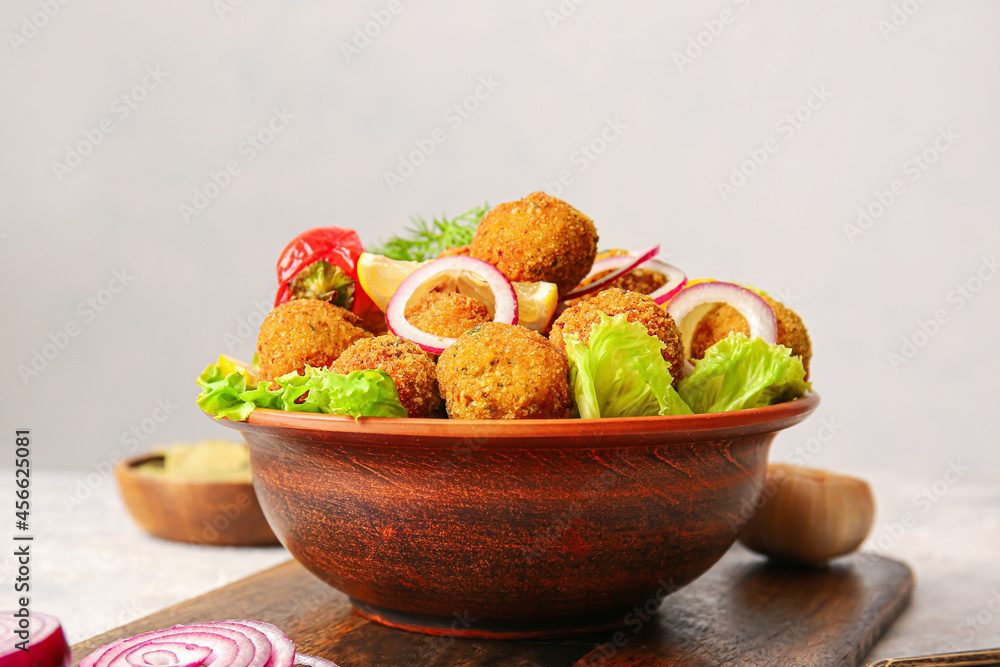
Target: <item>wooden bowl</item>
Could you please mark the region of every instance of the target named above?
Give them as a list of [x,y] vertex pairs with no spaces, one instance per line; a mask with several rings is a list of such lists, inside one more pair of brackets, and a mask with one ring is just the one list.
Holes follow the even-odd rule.
[[365,419],[256,409],[247,422],[219,421],[242,432],[249,444],[255,488],[269,522],[292,556],[325,582],[347,594],[361,615],[390,626],[434,634],[499,638],[547,637],[623,626],[655,611],[663,597],[705,573],[731,546],[753,512],[765,479],[769,446],[776,432],[802,421],[818,406],[819,396],[809,395],[791,402],[758,409],[708,415],[582,420],[492,421],[369,418]]
[[149,533],[160,538],[181,542],[225,546],[258,546],[279,544],[262,511],[252,484],[247,482],[190,480],[178,477],[145,472],[137,469],[139,465],[163,460],[163,456],[151,454],[119,462],[115,467],[115,472],[125,505],[136,522]]

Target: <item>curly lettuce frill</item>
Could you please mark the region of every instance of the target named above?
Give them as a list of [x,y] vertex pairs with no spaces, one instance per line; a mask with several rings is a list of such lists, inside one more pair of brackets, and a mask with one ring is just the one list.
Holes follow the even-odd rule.
[[678,389],[681,398],[697,413],[710,413],[762,407],[798,398],[811,389],[811,384],[805,381],[805,371],[800,357],[792,355],[790,349],[780,345],[769,345],[759,338],[751,339],[740,333],[732,333],[708,349],[703,358],[697,361],[691,375],[680,382]]
[[254,388],[247,389],[247,376],[239,372],[226,373],[218,364],[211,364],[199,376],[197,383],[203,390],[196,400],[202,410],[218,419],[225,418],[235,421],[245,421],[256,408],[303,412],[349,415],[356,419],[362,417],[406,417],[407,413],[400,401],[396,387],[391,377],[382,370],[359,370],[343,375],[324,369],[306,367],[304,376],[294,372],[282,376],[271,382],[261,382]]
[[582,419],[599,418],[691,414],[691,410],[682,400],[673,387],[669,364],[662,357],[663,342],[651,335],[641,324],[628,322],[624,315],[609,317],[602,313],[600,322],[591,328],[586,346],[574,335],[565,335],[566,350],[570,365],[570,379],[576,405]]

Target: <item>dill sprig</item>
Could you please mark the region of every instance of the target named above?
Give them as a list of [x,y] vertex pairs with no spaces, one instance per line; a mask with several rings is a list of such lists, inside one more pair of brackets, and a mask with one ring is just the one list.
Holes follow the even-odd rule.
[[440,219],[435,218],[429,223],[419,215],[411,216],[411,225],[405,229],[404,233],[375,246],[371,251],[396,260],[424,261],[436,258],[443,249],[450,247],[468,245],[472,240],[477,227],[489,208],[488,203],[481,207],[476,207],[460,215],[450,219],[443,214]]

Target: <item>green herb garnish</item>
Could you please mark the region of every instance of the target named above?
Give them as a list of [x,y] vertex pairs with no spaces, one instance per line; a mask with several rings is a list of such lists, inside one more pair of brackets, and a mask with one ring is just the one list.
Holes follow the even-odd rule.
[[410,261],[424,261],[436,258],[444,248],[467,245],[471,243],[477,227],[489,208],[488,203],[481,207],[476,207],[457,217],[450,219],[443,215],[441,219],[435,218],[429,223],[418,215],[411,218],[411,226],[407,228],[403,234],[393,237],[371,249],[373,253],[380,254],[395,260]]

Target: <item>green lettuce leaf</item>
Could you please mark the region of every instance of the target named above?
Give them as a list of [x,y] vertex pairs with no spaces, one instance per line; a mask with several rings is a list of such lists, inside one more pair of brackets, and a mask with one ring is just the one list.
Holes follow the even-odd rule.
[[761,407],[794,399],[811,389],[811,384],[805,381],[805,372],[800,358],[792,355],[789,349],[780,345],[769,345],[759,338],[750,339],[741,333],[732,333],[706,351],[704,358],[696,362],[692,374],[680,382],[678,389],[681,397],[697,413],[709,413]]
[[590,330],[588,345],[582,344],[576,335],[565,336],[567,354],[570,364],[570,380],[576,404],[581,418],[649,416],[692,413],[673,387],[670,367],[660,354],[664,344],[638,323],[630,323],[623,314],[611,317],[601,314],[601,321]]
[[218,419],[225,417],[235,421],[244,421],[254,409],[255,405],[240,398],[241,393],[246,392],[246,379],[244,375],[236,371],[226,374],[217,362],[208,366],[199,376],[196,382],[203,390],[196,402],[202,410],[213,415]]
[[[307,367],[303,376],[293,372],[277,378],[274,383],[262,382],[254,389],[247,389],[245,376],[237,372],[225,374],[218,364],[212,364],[203,371],[196,382],[203,390],[196,401],[200,408],[217,419],[225,417],[235,421],[244,421],[256,407],[279,410],[350,415],[356,419],[360,417],[406,417],[407,413],[400,401],[396,387],[391,377],[383,370],[358,370],[342,376],[327,369]],[[270,389],[271,384],[278,384],[276,388]]]

